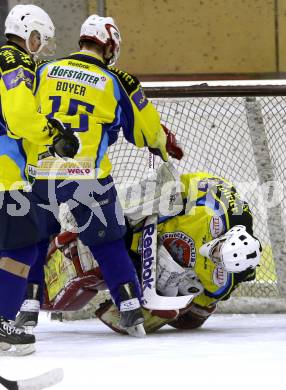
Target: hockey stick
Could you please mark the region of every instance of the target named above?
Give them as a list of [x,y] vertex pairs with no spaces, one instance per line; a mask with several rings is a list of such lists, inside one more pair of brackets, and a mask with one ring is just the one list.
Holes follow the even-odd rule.
[[52,386],[62,381],[64,374],[62,368],[56,368],[38,376],[33,377],[25,380],[12,381],[0,376],[0,382],[6,389],[11,390],[39,390],[47,388]]
[[178,310],[186,307],[191,302],[194,297],[194,295],[171,297],[166,297],[158,295],[156,291],[156,276],[157,238],[157,225],[158,215],[152,215],[147,217],[144,226],[142,237],[142,251],[141,255],[142,269],[142,279],[143,301],[143,307],[153,310]]

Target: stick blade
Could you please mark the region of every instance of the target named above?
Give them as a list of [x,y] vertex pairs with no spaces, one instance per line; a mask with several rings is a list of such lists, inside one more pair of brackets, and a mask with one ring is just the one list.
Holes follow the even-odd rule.
[[1,376],[0,377],[0,384],[4,387],[9,390],[16,390],[20,389],[18,387],[17,381],[12,381],[5,378]]
[[45,389],[54,385],[62,381],[64,376],[64,373],[62,368],[56,368],[54,369],[49,371],[43,374],[29,379],[23,380],[19,380],[17,381],[18,385],[18,390],[38,390]]

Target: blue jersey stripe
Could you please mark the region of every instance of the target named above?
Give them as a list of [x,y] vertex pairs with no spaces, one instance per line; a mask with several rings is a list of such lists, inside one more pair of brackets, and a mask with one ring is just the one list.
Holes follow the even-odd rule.
[[[115,142],[117,138],[120,127],[124,125],[124,117],[123,112],[121,107],[122,101],[122,97],[123,99],[125,93],[118,80],[112,73],[105,69],[100,68],[105,74],[113,80],[114,96],[117,102],[117,106],[114,115],[114,120],[110,123],[102,125],[102,135],[96,158],[95,165],[96,171],[100,166],[100,164],[106,152],[109,145],[109,139],[111,139],[111,143]],[[115,132],[117,134],[112,134]]]
[[[119,79],[112,72],[107,69],[100,68],[106,75],[111,78],[113,82],[114,91],[114,95],[119,105],[117,110],[115,114],[118,118],[118,125],[122,126],[125,138],[130,142],[135,145],[134,132],[134,114],[132,104],[125,90],[121,84]],[[124,109],[124,113],[122,110],[121,105]],[[112,122],[115,123],[115,120]]]
[[6,135],[4,135],[0,137],[0,156],[7,156],[14,161],[19,168],[21,176],[24,181],[26,180],[25,170],[26,162],[26,155],[22,146],[22,140],[18,140],[14,139],[11,138]]
[[100,164],[107,150],[108,146],[108,139],[109,139],[107,131],[104,129],[104,125],[102,128],[102,135],[100,143],[98,149],[97,153],[97,157],[95,163],[96,172],[98,172],[98,170],[100,166]]
[[50,64],[55,61],[51,61],[51,62],[46,63],[38,67],[37,71],[36,72],[36,82],[34,90],[34,96],[37,92],[40,84],[41,76],[46,67],[46,66],[50,65]]
[[213,298],[220,298],[228,292],[232,286],[233,282],[233,275],[230,273],[229,272],[227,279],[226,284],[214,292],[210,292],[206,290],[204,292],[206,296]]
[[224,227],[225,231],[227,227],[226,218],[226,213],[221,204],[219,200],[212,198],[214,197],[209,194],[207,194],[197,199],[195,203],[196,206],[204,206],[209,208],[215,212],[215,215],[220,216],[224,225]]
[[0,136],[8,134],[7,133],[7,128],[6,123],[3,116],[2,107],[0,102]]

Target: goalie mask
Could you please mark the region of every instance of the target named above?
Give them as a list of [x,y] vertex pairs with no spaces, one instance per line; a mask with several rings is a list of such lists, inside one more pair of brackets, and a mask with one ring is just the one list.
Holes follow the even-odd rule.
[[214,262],[222,265],[226,271],[235,273],[243,271],[249,268],[255,268],[259,262],[262,250],[260,242],[246,231],[246,227],[242,225],[236,225],[225,234],[203,245],[199,251],[201,255],[210,259]]
[[[34,55],[41,53],[45,55],[53,55],[55,51],[55,43],[54,39],[55,33],[55,28],[53,23],[48,14],[38,6],[32,5],[15,5],[10,11],[5,22],[5,35],[11,34],[20,37],[26,41],[26,46],[30,54]],[[36,52],[31,51],[29,41],[30,36],[33,31],[36,31],[40,37],[40,46]]]
[[[103,17],[96,15],[90,15],[87,19],[83,24],[81,28],[80,37],[80,43],[85,40],[93,41],[99,45],[103,47],[103,56],[105,61],[107,65],[114,65],[117,61],[119,57],[120,53],[120,48],[121,38],[120,33],[117,27],[114,22],[113,18],[109,17]],[[109,47],[109,51],[107,50]]]

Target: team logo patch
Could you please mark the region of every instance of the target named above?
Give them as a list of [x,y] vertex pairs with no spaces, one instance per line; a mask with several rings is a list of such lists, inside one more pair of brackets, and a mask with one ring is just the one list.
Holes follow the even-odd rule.
[[175,260],[182,265],[186,267],[192,267],[195,265],[196,257],[196,253],[195,244],[193,239],[182,232],[173,232],[171,233],[164,233],[162,236],[163,243],[166,248]]
[[213,186],[218,185],[223,183],[223,181],[218,178],[213,178],[209,177],[204,179],[203,179],[198,182],[198,190],[203,192],[207,192],[208,189]]
[[148,101],[146,97],[142,88],[140,88],[132,97],[133,102],[134,102],[140,112],[146,105],[147,105]]
[[208,188],[209,183],[207,179],[202,179],[204,180],[200,180],[198,183],[198,190],[204,192],[206,192]]
[[213,274],[213,281],[216,286],[221,287],[225,285],[227,281],[228,274],[226,270],[221,266],[218,266],[214,269]]
[[216,216],[213,216],[210,222],[210,230],[212,237],[212,238],[216,238],[223,234],[225,230],[224,222],[220,216],[214,215]]
[[26,86],[30,89],[33,89],[34,75],[32,74],[28,71],[21,68],[19,68],[3,75],[3,80],[7,89],[8,90],[17,87],[21,82],[25,82]]

